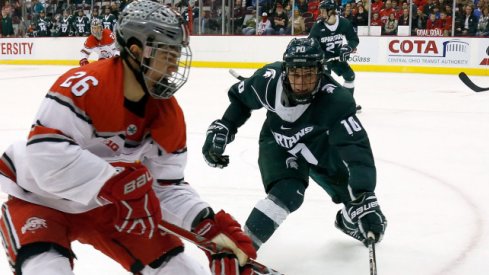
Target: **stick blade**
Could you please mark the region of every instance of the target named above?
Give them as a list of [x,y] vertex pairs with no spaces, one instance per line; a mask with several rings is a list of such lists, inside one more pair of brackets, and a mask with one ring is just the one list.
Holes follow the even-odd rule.
[[458,75],[461,81],[472,90],[475,92],[480,92],[489,91],[489,88],[485,88],[477,86],[475,83],[473,83],[465,72],[460,72],[459,75]]
[[242,76],[238,73],[232,69],[229,69],[229,72],[232,76],[241,81],[245,80],[246,78]]

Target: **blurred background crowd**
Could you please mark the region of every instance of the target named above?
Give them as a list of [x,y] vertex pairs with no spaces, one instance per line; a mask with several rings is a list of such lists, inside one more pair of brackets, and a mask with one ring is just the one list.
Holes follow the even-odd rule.
[[[389,35],[489,37],[489,0],[336,0],[339,15],[350,20],[359,35]],[[164,3],[180,11],[185,19],[192,34],[197,35],[306,35],[316,21],[321,19],[319,14],[319,0],[163,0]],[[104,27],[114,30],[119,13],[131,0],[108,1],[98,0],[0,0],[1,14],[1,28],[0,37],[45,37],[88,36],[90,32],[90,23],[93,18],[101,19]]]

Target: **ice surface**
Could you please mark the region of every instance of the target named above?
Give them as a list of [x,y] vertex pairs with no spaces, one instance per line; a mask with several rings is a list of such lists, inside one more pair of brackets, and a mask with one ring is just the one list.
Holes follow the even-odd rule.
[[[357,75],[355,97],[364,110],[359,116],[369,135],[376,160],[378,179],[376,194],[389,223],[384,240],[377,247],[378,275],[489,275],[489,206],[489,93],[473,93],[454,75],[440,75],[369,73],[361,72]],[[200,152],[207,126],[213,120],[220,117],[227,106],[227,88],[235,81],[225,69],[192,68],[190,80],[177,96],[186,114],[189,157],[186,178],[215,209],[224,208],[243,223],[255,203],[264,197],[257,164],[257,138],[264,116],[264,111],[257,111],[239,131],[235,141],[226,148],[232,162],[227,169],[213,169],[206,165]],[[285,221],[269,242],[260,249],[258,260],[288,275],[352,275],[369,274],[368,250],[359,243],[335,229],[333,223],[336,211],[341,207],[333,204],[323,190],[312,183],[306,192],[304,205]],[[40,102],[57,76],[69,68],[60,66],[0,66],[0,150],[4,149],[14,140],[25,139]],[[75,274],[130,274],[90,246],[74,243],[73,248],[78,258],[75,262]],[[186,250],[206,266],[206,259],[202,252],[188,243]],[[9,267],[4,253],[0,251],[0,274],[9,274]],[[480,86],[489,86],[489,76],[471,78]],[[253,70],[236,70],[245,76],[251,74]],[[2,193],[0,201],[7,197]]]

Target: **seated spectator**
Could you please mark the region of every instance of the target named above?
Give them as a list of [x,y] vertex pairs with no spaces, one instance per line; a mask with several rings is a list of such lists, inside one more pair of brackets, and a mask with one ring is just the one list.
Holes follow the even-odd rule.
[[343,17],[347,19],[352,23],[355,28],[357,25],[356,21],[352,12],[351,4],[347,3],[344,8],[344,10],[342,14]]
[[248,18],[246,22],[245,21],[242,30],[242,34],[247,35],[255,35],[256,33],[256,27],[257,23],[256,10],[253,10],[252,12],[252,16]]
[[91,13],[90,23],[94,18],[98,19],[102,19],[102,17],[99,13],[99,12],[98,8],[94,8]]
[[35,24],[36,24],[36,29],[38,38],[39,37],[50,37],[51,35],[51,31],[52,23],[50,19],[51,18],[46,17],[45,11],[43,10],[42,10],[39,15],[39,17]]
[[[201,30],[201,34],[217,34],[219,30],[219,24],[215,18],[212,18],[211,13],[210,7],[204,7],[203,10],[203,15],[201,19],[201,23],[200,26]],[[195,18],[193,22],[197,22],[197,27],[195,26],[194,25],[194,29],[198,29],[198,25],[199,18]]]
[[485,5],[485,3],[486,2],[478,0],[480,1],[474,1],[473,3],[475,4],[475,8],[473,12],[474,16],[476,16],[479,21],[482,14],[483,8]]
[[408,26],[410,21],[409,22],[410,15],[409,17],[409,12],[408,8],[404,8],[402,11],[402,15],[399,17],[398,21],[398,25],[403,26]]
[[268,14],[265,12],[263,12],[262,15],[261,20],[258,24],[257,31],[257,35],[270,35],[274,34],[274,29],[273,31],[272,25],[269,19],[268,18]]
[[300,14],[303,14],[304,12],[308,12],[308,1],[306,0],[299,0],[295,2],[295,9],[298,10],[299,10]]
[[373,16],[371,20],[371,26],[383,26],[382,19],[381,21],[380,16],[378,12],[374,12],[373,15]]
[[432,13],[430,13],[429,17],[426,23],[426,29],[428,30],[441,29],[441,23],[439,19],[436,19],[436,15],[433,11]]
[[304,19],[301,15],[299,11],[300,10],[294,10],[294,16],[292,24],[293,26],[293,33],[294,35],[307,34],[307,32]]
[[[251,5],[249,5],[249,0],[248,0],[246,4],[247,6],[251,6],[256,7],[258,2],[259,9],[260,11],[265,10],[272,10],[270,9],[274,6],[271,5],[274,3],[274,0],[251,0]],[[214,2],[216,1],[211,1]],[[197,0],[196,2],[198,2]]]
[[424,6],[420,6],[418,7],[422,7],[423,13],[427,16],[429,15],[435,6],[437,4],[433,1],[435,0],[427,0],[426,4]]
[[119,17],[119,5],[117,1],[111,1],[110,8],[111,14],[113,14],[115,18],[116,21],[116,23]]
[[384,25],[383,30],[383,35],[397,35],[398,23],[397,19],[395,18],[395,14],[393,11],[389,16],[387,20]]
[[445,10],[448,17],[449,16],[451,17],[453,13],[452,4],[445,4],[443,11],[444,10]]
[[380,17],[383,23],[384,25],[388,19],[391,13],[395,13],[395,12],[392,7],[392,2],[389,0],[388,0],[385,2],[385,6],[379,13]]
[[100,17],[102,21],[103,27],[112,31],[113,33],[114,29],[115,24],[116,26],[117,19],[113,13],[112,15],[112,11],[110,6],[108,4],[104,9],[104,14]]
[[316,20],[317,20],[319,13],[319,5],[320,1],[318,0],[309,0],[308,5],[308,12],[312,14],[313,14],[313,19]]
[[1,16],[2,14],[0,28],[1,29],[0,36],[1,37],[13,37],[14,35],[14,31],[13,26],[12,19],[7,9],[5,9],[5,8],[1,10]]
[[395,14],[395,18],[398,19],[399,19],[399,18],[402,14],[402,7],[398,5],[398,1],[397,0],[393,0],[391,1],[392,5],[392,10],[393,10]]
[[480,36],[487,37],[489,37],[489,24],[487,24],[486,26],[486,30],[485,28],[484,32],[482,32]]
[[412,29],[412,35],[417,35],[417,30],[420,29],[425,29],[426,27],[426,16],[423,12],[423,9],[418,7],[416,15],[413,16]]
[[275,33],[276,34],[281,35],[288,34],[290,33],[287,28],[288,24],[288,17],[283,8],[282,4],[278,3],[276,5],[276,9],[272,16],[271,21],[272,27]]
[[363,5],[357,4],[358,11],[355,17],[355,19],[357,26],[367,26],[368,24],[368,11],[366,11]]
[[79,36],[83,37],[91,35],[90,34],[90,25],[89,20],[87,16],[85,16],[83,9],[79,9],[77,13],[77,15],[73,20],[73,31],[75,36]]
[[433,8],[430,13],[430,14],[433,13],[435,14],[435,18],[438,19],[440,19],[440,6],[437,4],[436,3],[433,7]]
[[63,11],[63,16],[58,19],[57,25],[56,32],[55,36],[62,37],[73,36],[74,32],[73,27],[73,18],[70,14],[70,12],[68,9]]
[[448,13],[444,10],[443,9],[440,13],[440,25],[443,32],[443,36],[451,36],[452,28],[452,17],[446,14]]
[[384,2],[381,0],[375,0],[375,2],[371,4],[371,8],[372,14],[376,12],[380,13],[380,12],[384,7]]
[[41,3],[37,0],[32,0],[32,4],[31,4],[33,20],[37,20],[42,10],[43,11],[44,11],[44,7],[42,3]]
[[484,34],[486,31],[488,25],[489,19],[489,6],[486,5],[482,10],[481,17],[480,15],[479,20],[476,35],[479,36],[484,36]]
[[471,5],[466,5],[464,10],[465,12],[461,19],[460,25],[456,29],[461,36],[475,36],[476,34],[477,29],[478,21],[476,17],[473,13],[473,9]]

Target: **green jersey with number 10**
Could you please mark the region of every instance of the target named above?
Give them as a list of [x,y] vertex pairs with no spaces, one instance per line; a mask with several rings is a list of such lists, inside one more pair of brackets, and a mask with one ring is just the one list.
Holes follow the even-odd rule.
[[354,190],[371,191],[375,190],[375,183],[376,173],[373,156],[367,134],[362,125],[356,116],[356,104],[351,94],[327,74],[321,74],[317,93],[311,103],[307,104],[291,106],[283,89],[283,62],[276,62],[265,66],[257,71],[249,78],[233,85],[228,92],[231,103],[224,114],[223,119],[232,123],[238,128],[250,117],[252,110],[263,108],[267,108],[267,115],[261,133],[261,138],[272,137],[277,144],[292,155],[303,158],[312,165],[326,168],[330,172],[335,173],[336,167],[346,165],[350,175],[349,184]]

